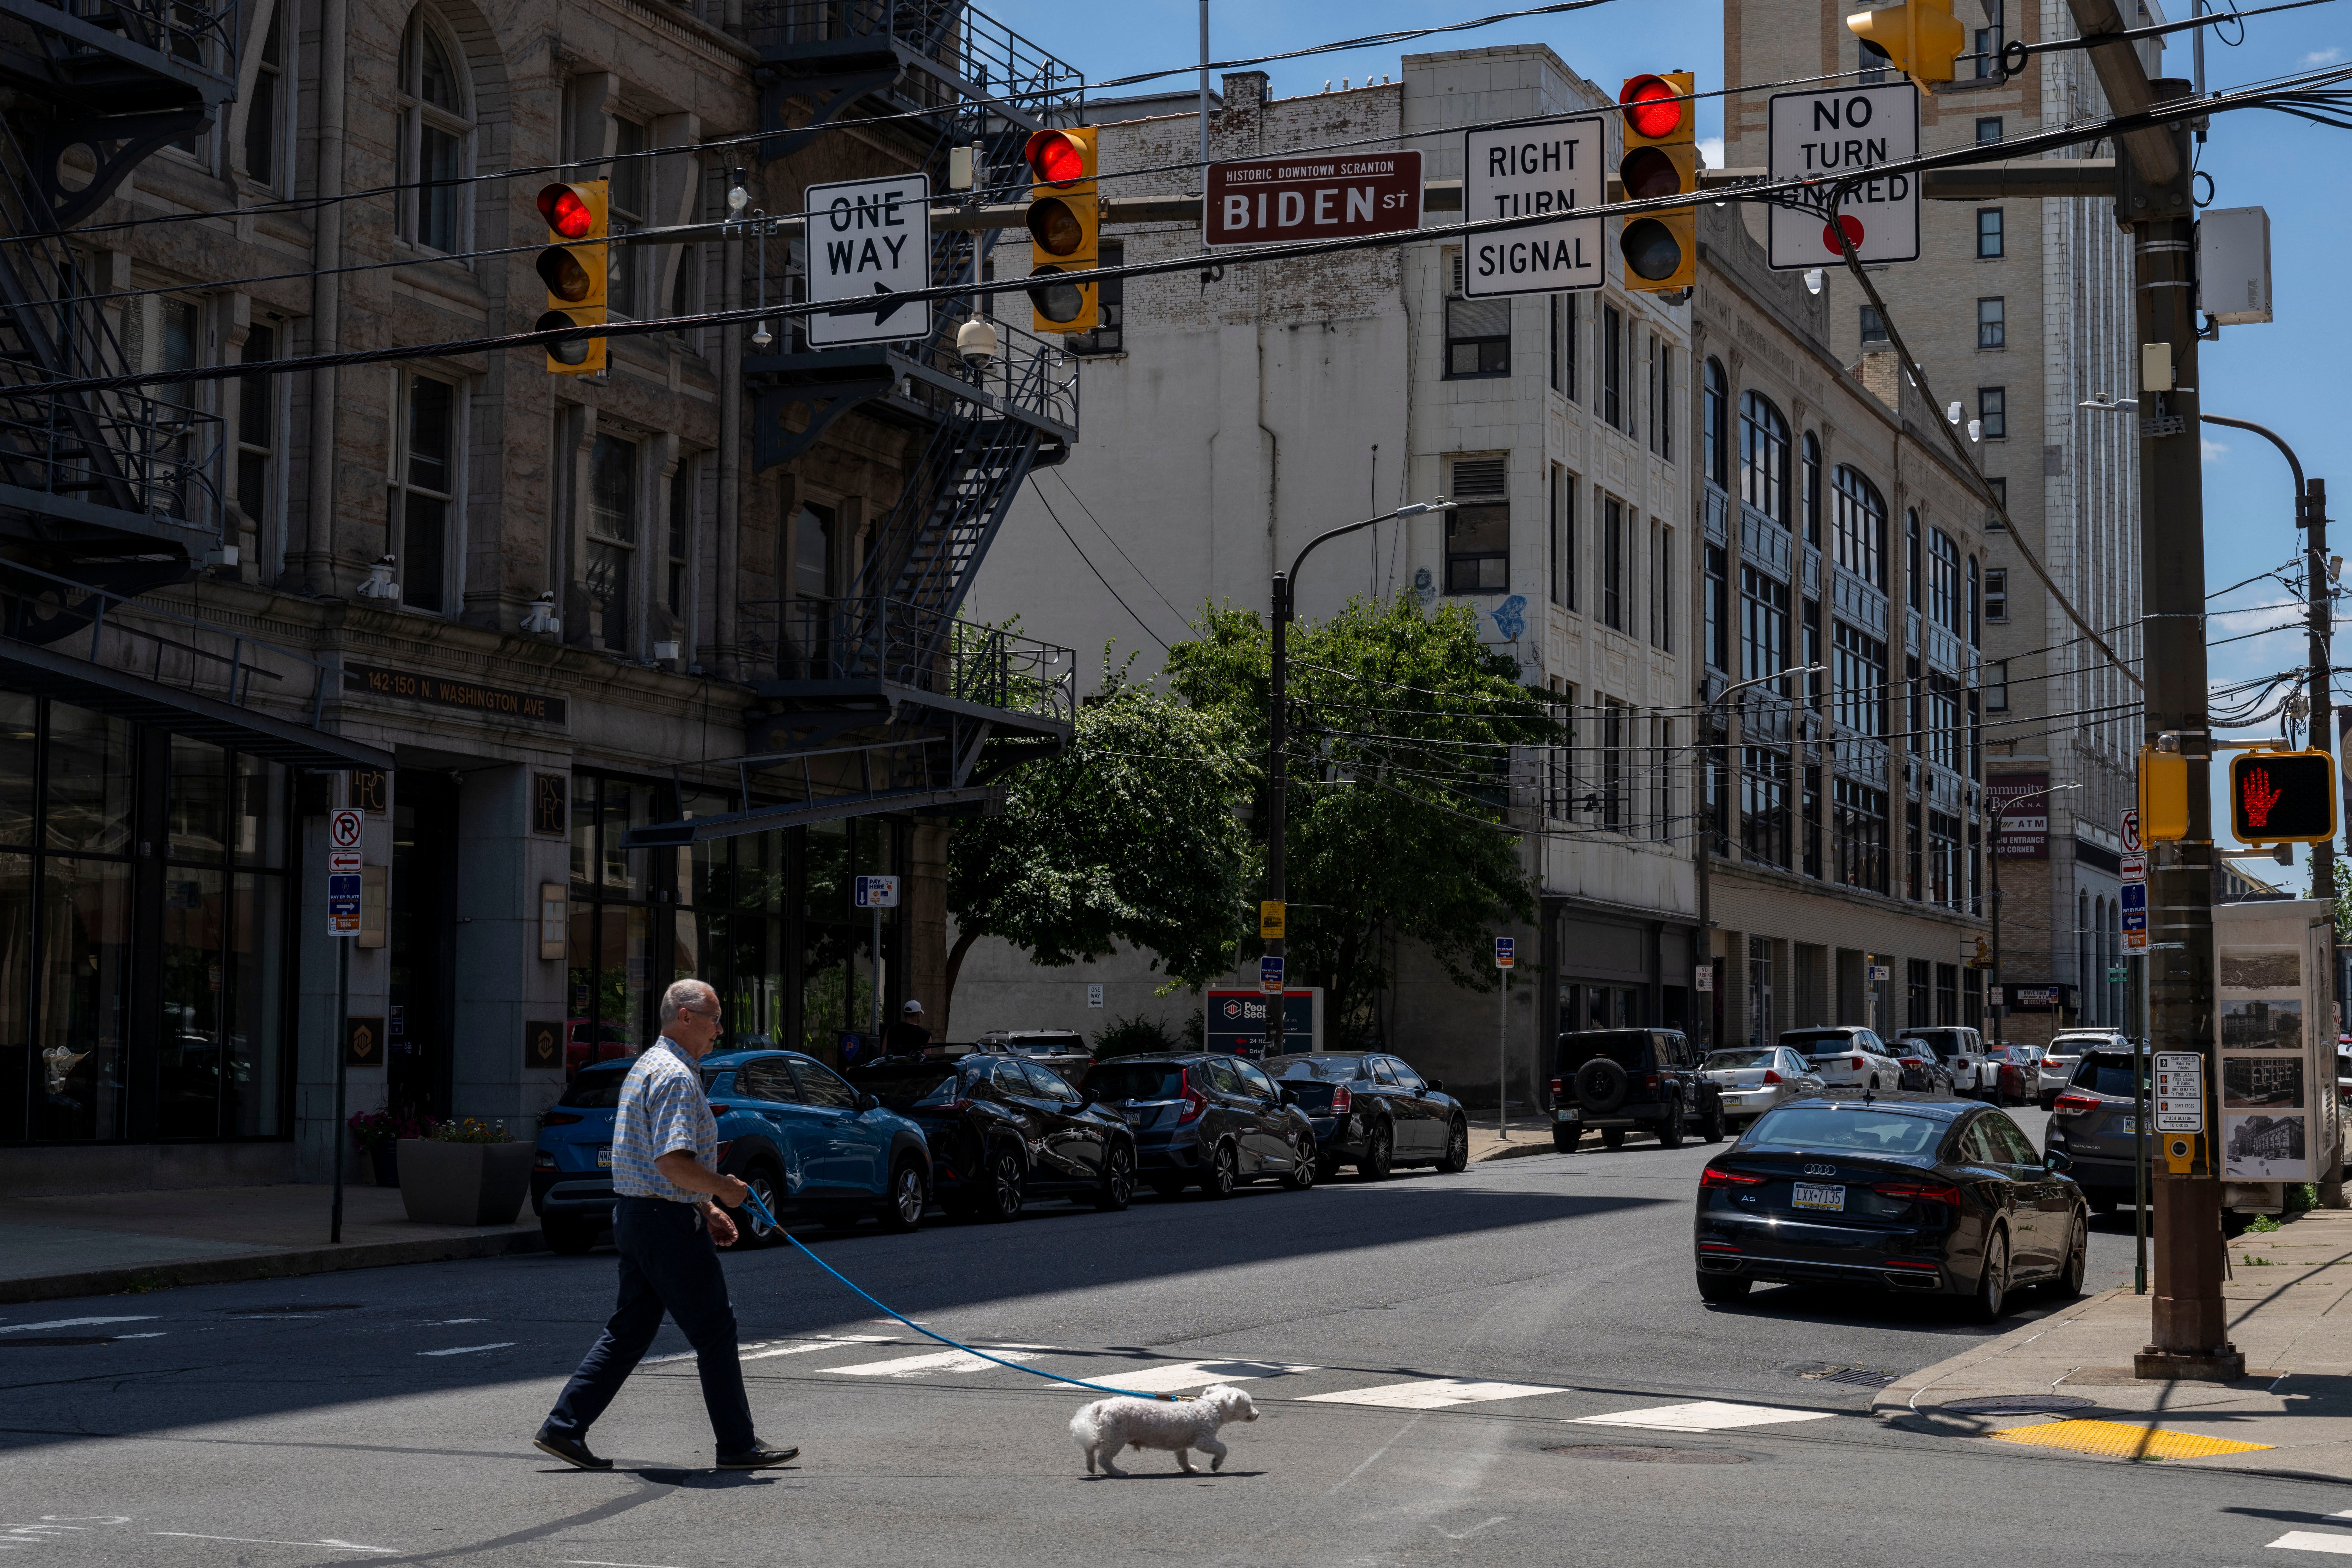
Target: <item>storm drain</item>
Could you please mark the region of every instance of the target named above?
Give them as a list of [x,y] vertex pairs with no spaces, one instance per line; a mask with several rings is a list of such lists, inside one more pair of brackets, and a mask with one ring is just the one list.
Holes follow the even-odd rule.
[[1711,1465],[1739,1464],[1748,1462],[1746,1455],[1720,1449],[1684,1448],[1663,1446],[1612,1446],[1572,1445],[1546,1447],[1544,1452],[1566,1458],[1617,1463]]
[[2063,1412],[2094,1406],[2097,1402],[2089,1398],[2054,1394],[1975,1397],[1937,1405],[1937,1410],[1959,1414],[1979,1415],[2011,1415]]
[[1840,1363],[1811,1362],[1787,1363],[1777,1369],[1806,1380],[1874,1388],[1885,1387],[1895,1382],[1898,1374]]
[[2273,1446],[2167,1430],[2124,1423],[2074,1419],[2007,1429],[1989,1434],[1994,1440],[2064,1449],[2091,1454],[2135,1458],[2181,1458],[2211,1457],[2263,1450]]

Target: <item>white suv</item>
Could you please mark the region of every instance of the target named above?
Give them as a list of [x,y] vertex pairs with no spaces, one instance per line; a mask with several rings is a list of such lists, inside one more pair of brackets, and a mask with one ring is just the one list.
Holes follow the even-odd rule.
[[2090,1050],[2111,1050],[2129,1057],[2132,1047],[2126,1037],[2117,1031],[2100,1029],[2079,1029],[2060,1032],[2046,1047],[2041,1056],[2037,1100],[2043,1110],[2052,1109],[2057,1096],[2069,1085],[2084,1053]]
[[1778,1045],[1795,1051],[1805,1058],[1807,1070],[1826,1087],[1858,1088],[1893,1091],[1901,1086],[1902,1068],[1880,1038],[1868,1027],[1843,1026],[1787,1031],[1779,1036]]
[[1898,1042],[1915,1040],[1927,1044],[1951,1069],[1954,1092],[1964,1098],[1979,1096],[1998,1098],[2000,1063],[1987,1061],[1981,1036],[1975,1028],[1954,1026],[1922,1026],[1904,1028],[1896,1036]]

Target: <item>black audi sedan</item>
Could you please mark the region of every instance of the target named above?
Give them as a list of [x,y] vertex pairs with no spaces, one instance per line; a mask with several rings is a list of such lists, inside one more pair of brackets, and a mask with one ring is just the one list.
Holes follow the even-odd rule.
[[1267,1058],[1260,1065],[1314,1125],[1321,1175],[1328,1178],[1344,1163],[1353,1163],[1363,1178],[1380,1181],[1399,1166],[1428,1165],[1450,1173],[1465,1169],[1468,1162],[1468,1122],[1464,1107],[1444,1092],[1443,1080],[1424,1080],[1407,1062],[1388,1055],[1347,1053],[1286,1056]]
[[1708,1303],[1738,1301],[1758,1280],[1842,1284],[1969,1298],[1979,1321],[1998,1321],[2019,1286],[2042,1285],[2066,1299],[2081,1294],[2086,1266],[2089,1207],[2061,1152],[2042,1157],[2014,1121],[2000,1110],[1961,1102],[1857,1102],[1807,1099],[1770,1110],[1702,1171],[1694,1234],[1697,1289]]
[[1315,1131],[1308,1119],[1255,1062],[1223,1052],[1175,1056],[1137,1056],[1097,1060],[1081,1080],[1081,1091],[1090,1102],[1121,1117],[1134,1131],[1143,1180],[1166,1199],[1196,1185],[1208,1198],[1227,1198],[1241,1184],[1276,1178],[1293,1191],[1310,1189],[1318,1175]]
[[974,1054],[955,1060],[878,1063],[849,1073],[852,1084],[920,1127],[930,1150],[935,1192],[950,1214],[993,1221],[1015,1220],[1032,1197],[1061,1196],[1111,1211],[1125,1209],[1132,1198],[1138,1164],[1135,1137],[1120,1115],[1091,1103],[1053,1069],[1013,1057]]

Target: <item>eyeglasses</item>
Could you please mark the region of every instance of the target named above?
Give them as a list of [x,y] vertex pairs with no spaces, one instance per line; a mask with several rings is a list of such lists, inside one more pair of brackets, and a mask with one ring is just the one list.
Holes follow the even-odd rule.
[[719,1011],[708,1011],[689,1008],[682,1010],[682,1016],[696,1017],[716,1022],[723,1016]]

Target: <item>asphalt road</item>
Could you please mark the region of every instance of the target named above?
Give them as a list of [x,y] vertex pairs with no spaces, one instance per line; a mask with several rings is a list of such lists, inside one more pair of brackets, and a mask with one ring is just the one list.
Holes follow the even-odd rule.
[[[1129,1454],[1132,1479],[1088,1479],[1066,1422],[1087,1395],[980,1363],[959,1365],[855,1300],[793,1250],[733,1256],[728,1263],[762,1437],[804,1447],[794,1468],[744,1476],[715,1472],[690,1359],[645,1367],[593,1436],[624,1468],[600,1476],[555,1467],[527,1440],[608,1307],[614,1258],[527,1257],[15,1307],[0,1326],[0,1558],[61,1568],[295,1568],[310,1563],[428,1563],[497,1568],[811,1568],[907,1563],[1559,1564],[2293,1563],[2269,1542],[2352,1505],[2337,1484],[2140,1467],[1877,1426],[1863,1414],[1874,1382],[1950,1356],[1989,1333],[1937,1303],[1762,1290],[1736,1309],[1706,1308],[1692,1290],[1687,1210],[1707,1148],[1636,1146],[1325,1185],[1306,1195],[1255,1188],[1227,1203],[1144,1198],[1121,1216],[1052,1206],[1010,1226],[943,1224],[907,1238],[864,1232],[814,1241],[820,1254],[883,1299],[942,1331],[1067,1373],[1116,1383],[1247,1374],[1264,1418],[1230,1428],[1226,1472],[1183,1478],[1168,1454]],[[1711,1401],[1765,1410],[1764,1424],[1676,1431],[1589,1421],[1632,1412],[1647,1424],[1685,1419],[1669,1408]],[[2129,1214],[2094,1236],[2093,1287],[2128,1278]],[[667,1328],[656,1355],[686,1350]]]

